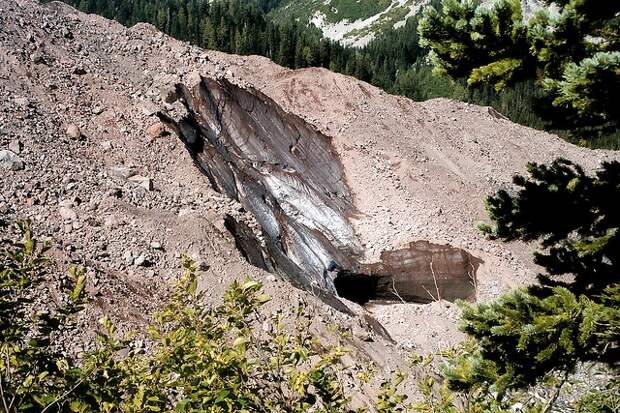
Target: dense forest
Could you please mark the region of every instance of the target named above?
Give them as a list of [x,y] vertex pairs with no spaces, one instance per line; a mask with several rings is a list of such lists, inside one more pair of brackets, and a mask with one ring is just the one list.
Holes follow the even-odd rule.
[[[499,93],[490,85],[468,87],[466,81],[435,74],[427,61],[428,50],[420,46],[418,35],[418,18],[410,18],[403,27],[386,31],[362,49],[348,48],[324,38],[318,29],[294,21],[284,22],[270,18],[270,12],[281,4],[283,0],[222,0],[209,2],[202,0],[65,0],[83,11],[99,14],[128,26],[141,22],[148,22],[174,37],[206,48],[244,55],[255,54],[265,56],[281,65],[292,68],[319,66],[369,82],[391,93],[403,95],[418,101],[439,97],[448,97],[481,105],[492,106],[515,122],[536,128],[554,131],[574,142],[586,143],[582,134],[569,133],[560,119],[550,123],[544,115],[550,105],[543,97],[534,81],[521,81]],[[588,137],[588,146],[620,149],[620,132],[606,133]],[[439,0],[432,0],[431,4],[439,4]]]

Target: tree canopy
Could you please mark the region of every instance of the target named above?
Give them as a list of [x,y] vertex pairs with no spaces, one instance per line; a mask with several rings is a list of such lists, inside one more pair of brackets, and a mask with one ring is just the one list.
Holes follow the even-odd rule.
[[620,327],[620,223],[618,214],[620,198],[620,162],[605,163],[594,176],[587,175],[580,167],[566,160],[558,159],[549,166],[534,164],[528,166],[529,177],[516,175],[513,182],[519,190],[511,193],[502,190],[487,199],[487,208],[495,225],[481,225],[482,230],[491,236],[506,241],[539,241],[542,250],[535,253],[535,262],[543,267],[546,273],[539,275],[539,284],[511,292],[488,304],[465,305],[460,327],[475,343],[472,350],[458,357],[445,372],[449,385],[459,391],[485,390],[498,394],[500,398],[513,391],[542,383],[552,377],[561,378],[561,384],[583,363],[594,362],[606,365],[612,372],[605,388],[587,396],[580,412],[607,397],[611,406],[592,411],[610,412],[619,407]]
[[591,0],[546,0],[543,7],[532,16],[523,16],[520,0],[497,0],[489,5],[479,0],[443,0],[441,7],[427,7],[418,26],[422,44],[430,48],[430,60],[437,70],[455,77],[466,77],[469,85],[492,83],[498,91],[519,80],[532,79],[537,81],[545,91],[565,126],[595,128],[617,128],[620,117],[620,110],[615,101],[620,92],[620,3]]

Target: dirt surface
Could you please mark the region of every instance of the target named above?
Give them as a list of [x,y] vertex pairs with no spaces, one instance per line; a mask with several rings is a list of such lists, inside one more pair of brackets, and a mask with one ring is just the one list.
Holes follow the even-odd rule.
[[[357,213],[351,224],[367,250],[366,262],[374,262],[383,251],[398,249],[413,241],[428,241],[464,249],[482,261],[477,280],[478,300],[489,300],[508,288],[529,282],[537,269],[530,264],[531,246],[515,243],[507,245],[486,240],[474,229],[475,222],[485,220],[482,197],[507,184],[514,172],[523,172],[527,161],[545,162],[561,156],[578,162],[590,171],[603,161],[620,158],[615,152],[580,149],[553,135],[516,125],[490,109],[442,99],[419,103],[390,95],[361,81],[320,69],[289,71],[261,57],[240,57],[200,49],[172,39],[143,23],[129,29],[100,17],[86,15],[58,2],[42,6],[29,0],[0,0],[0,150],[9,152],[0,164],[0,213],[5,221],[30,217],[37,233],[54,240],[59,273],[71,263],[84,263],[88,268],[93,305],[77,320],[76,331],[90,332],[103,312],[109,314],[127,330],[143,323],[168,293],[168,281],[179,273],[180,254],[188,253],[202,265],[202,285],[215,302],[232,279],[249,276],[265,282],[267,293],[274,297],[267,311],[282,309],[291,313],[298,300],[305,300],[317,311],[317,334],[333,337],[328,325],[336,324],[353,333],[351,340],[359,360],[374,360],[385,372],[404,365],[405,348],[425,352],[455,343],[460,337],[454,325],[458,315],[454,305],[441,302],[428,305],[370,305],[365,309],[347,302],[357,315],[345,315],[276,277],[247,264],[235,248],[234,240],[223,225],[226,214],[251,224],[254,219],[236,203],[213,191],[179,140],[162,126],[155,114],[161,109],[174,113],[175,106],[166,102],[176,83],[187,83],[197,74],[225,78],[241,86],[253,86],[333,139]],[[380,321],[396,341],[394,345],[369,326],[369,314]],[[85,336],[77,334],[71,352],[80,353]]]

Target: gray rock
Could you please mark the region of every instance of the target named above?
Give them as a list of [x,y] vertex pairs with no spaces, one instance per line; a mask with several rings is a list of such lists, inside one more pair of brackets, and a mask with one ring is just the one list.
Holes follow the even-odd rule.
[[0,169],[6,169],[15,171],[24,169],[25,165],[24,162],[17,154],[10,150],[0,150]]
[[124,179],[128,179],[136,175],[136,171],[132,168],[131,167],[127,167],[119,166],[120,167],[116,167],[110,168],[110,174],[113,176],[118,177]]
[[17,139],[15,139],[10,142],[8,146],[8,149],[16,154],[20,154],[23,146],[21,142]]
[[71,208],[69,207],[63,206],[59,208],[59,215],[65,220],[69,220],[73,221],[77,219],[77,215],[75,211]]
[[30,105],[30,101],[25,97],[18,97],[14,98],[15,105],[16,103],[19,107],[24,108]]
[[152,191],[153,189],[153,184],[152,179],[148,177],[144,177],[139,175],[134,175],[136,176],[131,176],[128,180],[145,189],[148,191]]
[[61,30],[61,32],[62,36],[68,39],[73,39],[73,35],[71,31],[68,28],[64,27]]
[[[103,222],[104,227],[111,228],[115,228],[122,224],[122,221],[115,215],[109,215],[104,218],[104,224]],[[127,252],[131,255],[130,251]]]
[[123,257],[125,261],[128,265],[132,265],[134,263],[134,259],[133,255],[131,251],[127,250],[124,255]]
[[148,264],[148,260],[145,254],[143,253],[142,252],[134,261],[134,265],[139,266],[147,266]]

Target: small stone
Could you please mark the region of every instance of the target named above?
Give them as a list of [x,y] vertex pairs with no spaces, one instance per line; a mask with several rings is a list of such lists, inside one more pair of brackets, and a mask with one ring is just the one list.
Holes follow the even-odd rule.
[[264,320],[262,324],[262,328],[265,333],[271,333],[272,331],[272,325],[269,320]]
[[59,208],[59,215],[65,220],[70,220],[72,221],[77,219],[77,215],[74,210],[68,207],[63,206]]
[[131,251],[127,250],[124,254],[123,257],[125,261],[128,265],[132,265],[134,262],[134,258]]
[[81,132],[79,127],[74,124],[71,124],[67,127],[66,132],[67,136],[72,139],[77,140],[82,136]]
[[23,146],[21,142],[17,139],[15,139],[10,142],[8,146],[8,149],[16,154],[20,154]]
[[134,265],[139,266],[146,266],[148,265],[148,261],[146,256],[145,254],[141,254],[133,261]]
[[129,167],[114,167],[110,169],[110,174],[117,177],[125,179],[128,179],[136,175],[136,173],[134,169]]
[[179,218],[185,217],[193,214],[194,212],[194,211],[191,207],[187,207],[185,208],[180,208],[177,214]]
[[355,324],[352,326],[352,330],[351,332],[353,336],[361,340],[366,342],[370,342],[374,341],[373,336],[371,332],[368,328],[363,328],[365,327]]
[[73,35],[71,31],[68,28],[64,27],[61,29],[61,33],[63,37],[69,39],[73,39]]
[[109,215],[104,218],[104,224],[103,222],[104,227],[110,228],[114,228],[118,227],[122,223],[120,219],[115,215]]
[[162,249],[162,245],[158,242],[154,241],[150,243],[150,247],[155,250],[160,250]]
[[142,187],[149,191],[152,191],[153,189],[153,184],[152,179],[148,178],[147,178],[141,182],[140,185]]
[[152,191],[153,189],[153,183],[151,178],[145,177],[138,175],[134,175],[136,176],[131,176],[128,180],[134,183],[147,190],[148,191]]
[[148,127],[145,132],[150,139],[152,141],[164,135],[166,131],[164,125],[160,122],[158,122]]
[[24,97],[17,97],[13,99],[15,100],[14,101],[17,106],[23,109],[24,108],[26,108],[30,106],[30,102],[28,98]]
[[92,113],[95,115],[98,115],[102,113],[103,113],[104,109],[102,106],[96,106],[92,109]]
[[24,169],[25,165],[23,161],[17,154],[10,150],[0,150],[0,169],[6,169],[14,171],[20,170]]

